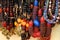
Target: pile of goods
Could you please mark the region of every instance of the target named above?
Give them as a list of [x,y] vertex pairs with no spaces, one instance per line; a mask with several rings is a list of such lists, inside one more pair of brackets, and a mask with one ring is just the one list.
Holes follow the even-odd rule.
[[16,34],[20,36],[21,36],[22,40],[26,40],[30,38],[31,36],[35,38],[38,37],[42,40],[50,40],[51,28],[52,28],[54,24],[59,23],[60,23],[60,15],[59,11],[60,13],[59,7],[60,9],[60,1],[58,0],[1,0],[0,3],[0,21],[2,21],[2,33],[6,36],[7,36],[8,39],[10,39],[8,38],[14,34],[16,35]]

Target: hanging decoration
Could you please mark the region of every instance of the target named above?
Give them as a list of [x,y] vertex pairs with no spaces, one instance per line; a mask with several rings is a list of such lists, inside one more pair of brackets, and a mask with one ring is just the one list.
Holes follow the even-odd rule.
[[58,13],[57,22],[59,22],[60,20],[60,0],[58,3]]
[[34,2],[34,7],[32,17],[33,15],[33,20],[36,18],[38,6],[38,1],[36,0]]
[[51,20],[48,19],[47,14],[48,2],[44,4],[46,5],[44,11],[44,15],[43,15],[45,19],[48,23],[55,23],[57,15],[58,15],[58,0],[56,0],[56,2],[55,13],[53,16],[53,19]]

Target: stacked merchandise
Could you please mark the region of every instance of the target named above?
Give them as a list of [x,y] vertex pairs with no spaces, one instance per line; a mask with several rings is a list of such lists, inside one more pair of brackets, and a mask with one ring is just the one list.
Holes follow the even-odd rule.
[[26,40],[30,38],[31,36],[35,38],[38,37],[39,39],[40,40],[50,40],[51,29],[53,25],[60,21],[60,13],[57,13],[60,11],[59,8],[60,7],[59,4],[60,4],[59,0],[1,0],[0,5],[0,12],[1,18],[0,19],[2,19],[2,27],[3,25],[2,30],[3,32],[2,33],[6,36],[7,36],[8,39],[10,39],[8,38],[14,34],[18,34],[17,35],[21,36],[22,40]]

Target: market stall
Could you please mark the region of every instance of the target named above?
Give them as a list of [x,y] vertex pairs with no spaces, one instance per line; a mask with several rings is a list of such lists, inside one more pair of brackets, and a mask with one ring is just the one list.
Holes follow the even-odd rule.
[[[2,36],[1,38],[3,38],[1,40],[4,38],[10,40],[18,40],[16,39],[21,40],[33,40],[33,38],[36,40],[51,40],[49,39],[54,40],[52,39],[54,35],[53,34],[57,31],[58,34],[58,32],[59,28],[58,28],[60,25],[59,26],[60,22],[60,1],[58,0],[0,0],[0,31],[2,32],[0,32]],[[56,24],[57,26],[57,30],[56,28]],[[56,30],[56,31],[54,31],[55,28]]]

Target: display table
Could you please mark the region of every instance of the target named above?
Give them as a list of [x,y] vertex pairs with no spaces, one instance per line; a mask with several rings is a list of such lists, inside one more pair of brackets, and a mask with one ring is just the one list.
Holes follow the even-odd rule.
[[[12,35],[9,40],[21,40],[21,39],[22,38],[17,35]],[[0,32],[0,40],[8,40],[6,37],[6,36],[3,35],[1,31]]]
[[56,24],[52,29],[51,36],[51,40],[60,40],[60,24]]

